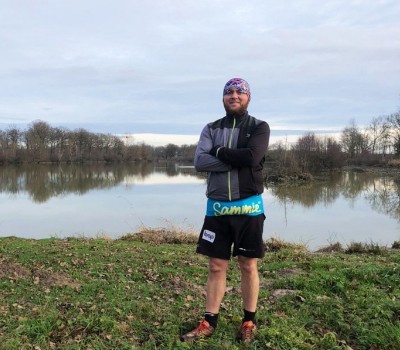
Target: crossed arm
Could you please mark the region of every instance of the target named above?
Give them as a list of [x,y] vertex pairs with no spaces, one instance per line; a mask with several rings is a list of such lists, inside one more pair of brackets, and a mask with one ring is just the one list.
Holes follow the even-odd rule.
[[207,125],[203,130],[196,151],[194,164],[197,171],[212,172],[222,172],[229,171],[233,168],[248,167],[254,167],[258,165],[264,156],[269,144],[270,129],[267,123],[264,122],[256,127],[249,140],[246,148],[233,149],[225,147],[222,145],[214,145]]

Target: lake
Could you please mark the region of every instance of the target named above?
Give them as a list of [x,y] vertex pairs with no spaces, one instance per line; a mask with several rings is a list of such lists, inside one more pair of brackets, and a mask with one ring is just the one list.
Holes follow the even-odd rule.
[[[0,237],[13,236],[38,239],[42,238],[76,236],[92,237],[105,235],[116,238],[139,230],[141,226],[156,227],[176,227],[199,231],[204,217],[206,202],[205,192],[206,187],[204,174],[198,174],[193,168],[174,164],[164,165],[142,163],[138,164],[114,165],[101,164],[91,165],[38,165],[0,166]],[[312,250],[338,241],[345,245],[354,242],[372,242],[388,246],[400,239],[400,182],[398,178],[359,172],[333,173],[327,181],[298,186],[272,187],[266,188],[263,196],[267,219],[265,223],[265,239],[274,236],[294,243],[305,243]]]

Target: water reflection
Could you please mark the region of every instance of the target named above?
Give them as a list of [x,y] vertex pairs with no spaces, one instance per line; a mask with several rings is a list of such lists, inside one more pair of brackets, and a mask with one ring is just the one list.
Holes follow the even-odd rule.
[[[13,235],[25,237],[43,238],[55,235],[60,237],[82,234],[89,237],[101,233],[106,233],[113,237],[117,237],[127,232],[133,232],[142,224],[149,226],[161,226],[167,220],[174,224],[188,226],[200,231],[206,205],[204,174],[198,174],[193,168],[169,164],[138,163],[113,165],[102,164],[84,165],[28,165],[0,167],[0,235]],[[267,215],[265,236],[276,235],[286,240],[297,242],[302,241],[314,246],[326,244],[333,235],[343,242],[381,239],[385,245],[400,239],[400,179],[367,173],[346,172],[333,174],[325,180],[301,186],[273,187],[266,190],[263,196]]]
[[[53,165],[28,165],[0,167],[0,192],[15,194],[26,191],[34,202],[43,203],[53,197],[72,193],[81,195],[93,189],[107,189],[121,184],[132,185],[139,183],[146,183],[155,184],[152,180],[159,174],[164,178],[171,178],[167,181],[174,182],[173,177],[183,183],[182,177],[204,179],[203,175],[198,173],[190,166],[180,166],[175,164],[159,165],[145,162],[134,164],[102,164],[80,165],[73,164]],[[273,187],[271,191],[281,204],[299,204],[308,208],[318,205],[329,206],[342,196],[352,203],[362,195],[375,211],[387,214],[400,221],[400,178],[383,177],[376,174],[353,172],[331,174],[323,183],[319,181],[304,185]]]
[[[79,194],[84,194],[93,189],[105,189],[114,187],[122,183],[133,185],[137,181],[142,182],[154,173],[159,173],[169,177],[184,176],[194,176],[200,178],[202,177],[190,167],[179,166],[174,164],[156,166],[151,163],[144,162],[136,164],[101,164],[79,165],[73,164],[51,165],[52,164],[9,166],[0,167],[0,192],[15,194],[23,192],[27,192],[33,201],[39,203],[44,203],[53,197],[60,196],[70,193]],[[126,179],[130,179],[127,183]]]
[[298,186],[287,186],[271,188],[271,193],[284,205],[291,204],[299,204],[308,208],[318,205],[330,206],[342,195],[348,202],[354,202],[361,197],[368,201],[372,209],[390,216],[400,221],[400,178],[387,177],[376,174],[354,172],[337,173],[331,174],[327,180],[322,182],[314,182],[309,184]]
[[374,183],[372,190],[369,189],[366,194],[366,198],[369,202],[374,210],[378,211],[378,212],[387,214],[392,217],[400,221],[400,179],[398,178],[394,180],[386,178],[383,178],[380,183]]

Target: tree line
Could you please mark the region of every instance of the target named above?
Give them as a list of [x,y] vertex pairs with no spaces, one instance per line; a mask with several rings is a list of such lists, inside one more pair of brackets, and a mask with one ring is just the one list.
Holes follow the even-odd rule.
[[70,130],[60,127],[52,127],[47,122],[38,120],[30,124],[26,130],[22,130],[16,127],[10,127],[6,130],[0,130],[0,163],[7,164],[15,163],[68,162],[114,162],[143,160],[147,161],[176,159],[189,161],[193,159],[196,145],[188,145],[178,146],[171,143],[166,146],[154,147],[143,143],[130,145],[124,143],[120,137],[111,134],[93,133],[84,129]]
[[308,133],[300,137],[295,144],[291,145],[280,142],[271,146],[267,159],[270,163],[270,168],[275,170],[274,175],[279,174],[285,174],[312,173],[324,169],[334,169],[343,167],[344,165],[391,166],[400,167],[400,111],[389,115],[375,118],[365,128],[358,127],[354,121],[344,128],[341,133],[339,138],[317,136],[313,133]]
[[286,145],[282,142],[273,145],[268,153],[267,159],[270,163],[270,168],[276,171],[272,171],[272,176],[305,173],[314,173],[320,170],[341,168],[345,165],[388,166],[393,166],[400,167],[400,111],[389,115],[373,118],[369,125],[362,128],[357,126],[354,120],[342,130],[339,138],[317,136],[313,133],[308,133],[300,137],[294,145]]
[[[179,161],[193,161],[196,145],[186,145],[178,146],[172,143],[165,146],[151,146],[144,143],[136,144],[127,144],[119,137],[111,134],[93,133],[83,129],[71,130],[64,128],[50,126],[47,122],[38,120],[30,124],[26,130],[21,130],[15,127],[10,127],[4,131],[0,129],[0,164],[54,162],[115,162],[172,160]],[[339,168],[347,164],[364,165],[377,165],[398,164],[400,156],[400,111],[389,115],[373,118],[369,125],[362,128],[358,127],[354,121],[344,128],[339,138],[318,136],[311,132],[299,137],[296,143],[290,144],[279,142],[271,146],[267,156],[268,164],[280,173],[310,173],[323,169],[330,169]]]

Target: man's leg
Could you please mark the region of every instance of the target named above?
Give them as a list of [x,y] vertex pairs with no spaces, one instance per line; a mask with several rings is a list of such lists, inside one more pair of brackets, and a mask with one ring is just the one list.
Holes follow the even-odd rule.
[[251,312],[255,312],[257,307],[258,298],[259,290],[259,279],[258,268],[257,264],[259,259],[253,258],[249,258],[241,256],[238,256],[238,260],[240,268],[241,274],[241,287],[242,291],[243,305],[244,309]]
[[217,326],[219,309],[226,289],[226,274],[229,260],[225,260],[216,258],[209,258],[209,263],[207,287],[206,311],[203,319],[197,328],[185,334],[180,337],[181,341],[192,341],[199,338],[211,336]]
[[207,286],[206,312],[218,314],[221,303],[225,293],[226,287],[226,274],[229,262],[229,260],[227,260],[216,258],[209,258],[209,264]]
[[239,336],[242,341],[246,343],[251,343],[253,340],[257,330],[255,323],[255,317],[259,291],[259,277],[257,265],[258,260],[255,258],[247,258],[242,256],[238,256],[238,260],[241,272],[241,285],[243,302],[244,314]]

